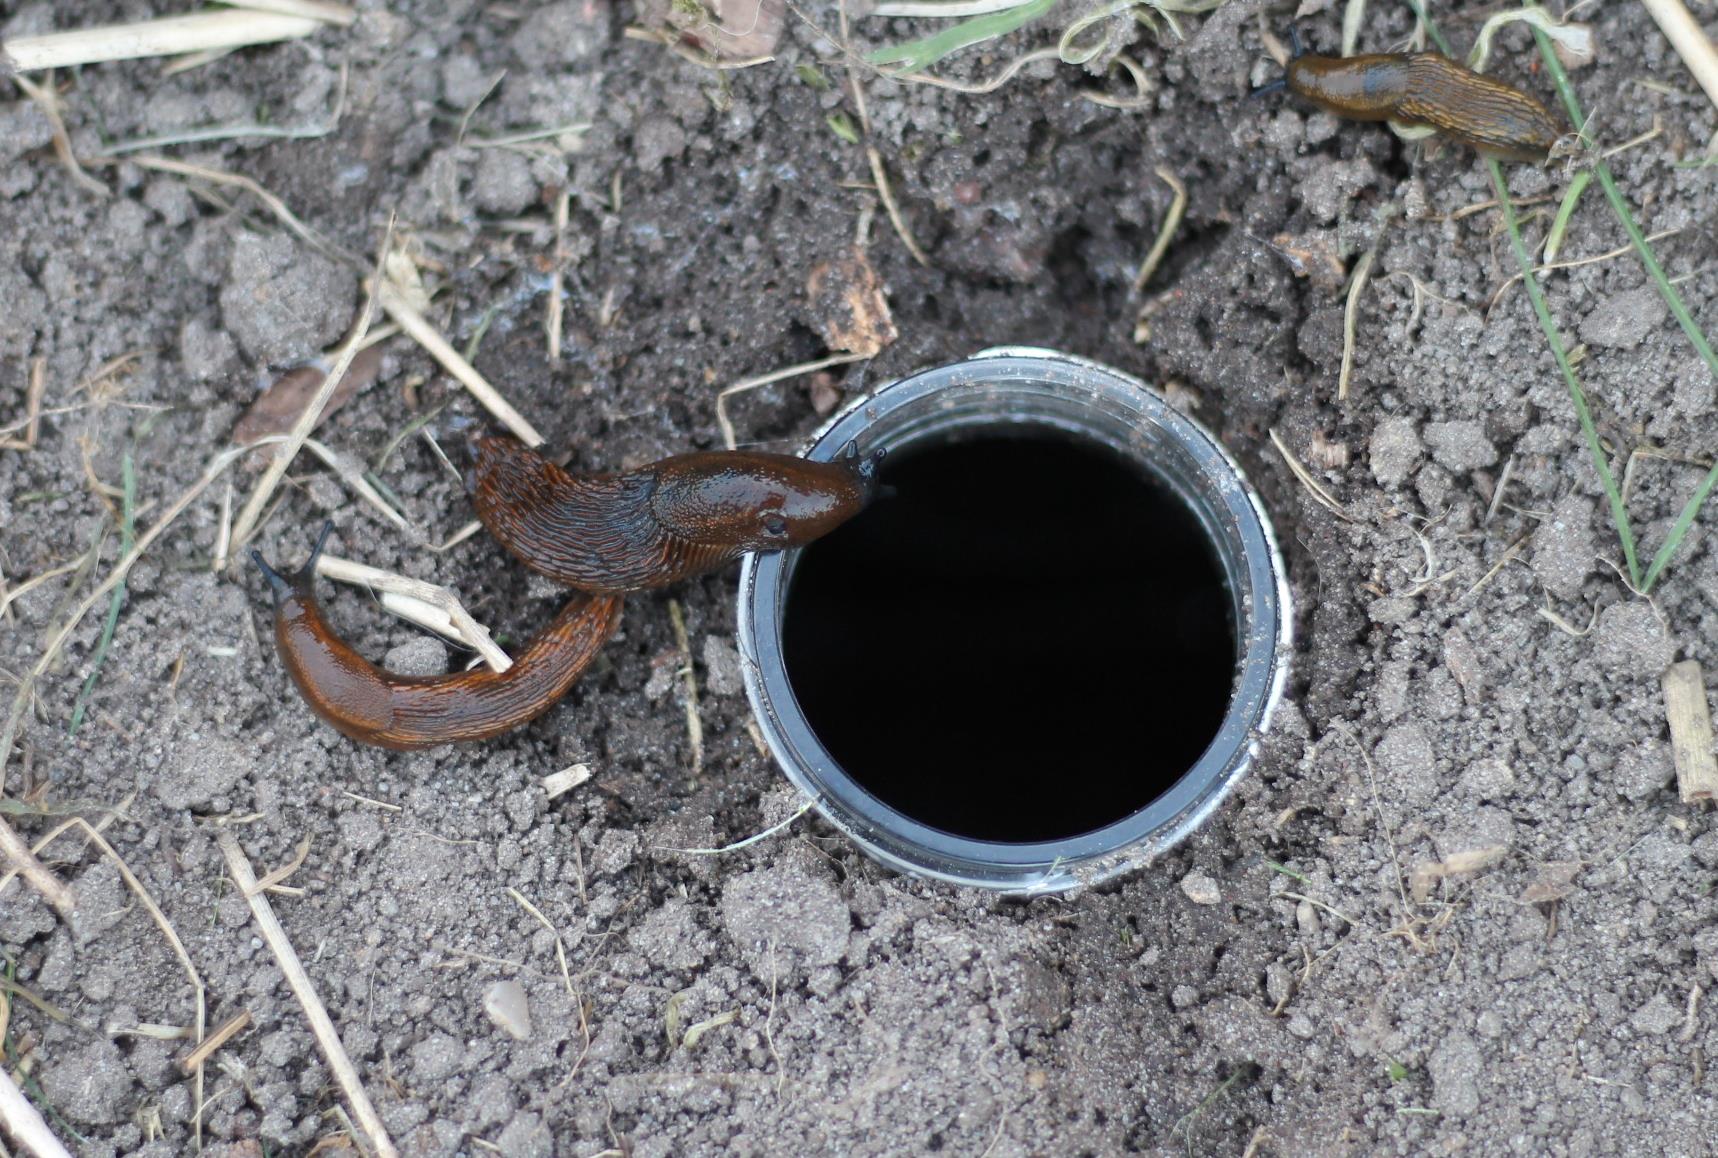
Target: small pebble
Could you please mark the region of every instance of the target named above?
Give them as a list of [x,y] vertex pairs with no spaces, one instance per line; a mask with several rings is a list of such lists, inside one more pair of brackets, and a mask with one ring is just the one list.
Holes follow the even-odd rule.
[[1220,903],[1222,899],[1220,887],[1214,879],[1201,872],[1195,871],[1187,874],[1180,882],[1182,890],[1189,900],[1196,904],[1213,905]]
[[524,1041],[532,1035],[532,1025],[527,996],[523,987],[515,978],[494,983],[485,991],[483,1002],[485,1011],[496,1025],[517,1040]]

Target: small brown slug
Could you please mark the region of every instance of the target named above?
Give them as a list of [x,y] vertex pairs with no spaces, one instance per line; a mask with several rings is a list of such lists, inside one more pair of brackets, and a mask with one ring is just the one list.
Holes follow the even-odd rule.
[[852,443],[836,462],[815,462],[789,455],[742,451],[699,452],[671,457],[625,473],[573,476],[510,437],[477,434],[469,439],[472,461],[465,480],[477,513],[491,535],[528,567],[560,583],[590,592],[614,593],[659,587],[718,568],[748,551],[773,551],[810,543],[859,513],[874,496],[883,449],[861,457]]
[[413,677],[390,673],[367,662],[329,627],[313,591],[315,565],[332,525],[325,526],[307,563],[287,577],[277,572],[253,549],[252,557],[271,586],[275,602],[276,648],[302,697],[315,714],[352,739],[386,748],[405,750],[491,737],[535,718],[557,702],[587,668],[618,625],[623,600],[613,595],[575,594],[504,673],[484,668],[458,674]]
[[1431,128],[1492,158],[1544,163],[1563,130],[1539,102],[1514,87],[1475,72],[1436,52],[1334,57],[1302,53],[1289,61],[1284,78],[1288,90],[1328,111],[1347,118],[1371,121],[1388,120],[1404,125]]

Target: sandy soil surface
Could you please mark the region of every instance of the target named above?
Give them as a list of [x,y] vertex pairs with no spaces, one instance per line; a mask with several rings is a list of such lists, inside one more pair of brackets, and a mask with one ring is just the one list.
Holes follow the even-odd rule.
[[[1703,513],[1650,601],[1633,595],[1570,401],[1519,283],[1482,165],[1246,90],[1276,74],[1260,44],[1260,6],[1240,0],[1159,40],[1141,26],[1119,36],[1151,88],[1142,108],[1104,108],[1085,93],[1126,94],[1125,79],[1039,61],[989,95],[861,76],[870,136],[847,84],[834,4],[791,9],[772,63],[718,73],[624,32],[650,16],[627,3],[361,2],[358,23],[163,76],[158,62],[97,65],[55,78],[72,148],[91,161],[123,143],[257,121],[304,134],[157,146],[89,167],[100,194],[56,161],[52,124],[16,90],[0,96],[0,425],[23,417],[34,365],[46,383],[34,448],[0,450],[0,562],[8,587],[75,565],[18,596],[0,620],[0,671],[17,678],[38,663],[46,635],[115,563],[126,460],[144,529],[196,478],[264,384],[340,339],[362,302],[360,269],[315,250],[252,191],[146,165],[152,155],[252,178],[332,244],[370,261],[392,212],[435,298],[430,317],[579,468],[621,467],[718,441],[720,387],[830,353],[827,310],[806,291],[811,270],[860,249],[883,283],[900,337],[873,358],[746,393],[731,409],[742,442],[791,449],[840,396],[995,343],[1055,345],[1163,383],[1241,457],[1275,511],[1302,611],[1293,695],[1257,771],[1196,839],[1148,870],[1086,894],[1021,902],[931,885],[882,871],[810,815],[737,853],[698,856],[789,817],[800,803],[752,740],[735,665],[732,572],[629,600],[620,636],[558,709],[502,741],[408,756],[355,747],[312,718],[283,677],[256,574],[212,571],[225,479],[192,504],[133,569],[80,728],[68,727],[102,635],[107,599],[79,623],[31,703],[0,805],[27,840],[83,816],[159,905],[205,989],[209,1028],[247,1011],[251,1024],[203,1066],[201,1088],[180,1069],[197,1003],[186,968],[112,859],[73,829],[43,853],[83,906],[70,924],[18,881],[0,893],[8,1065],[69,1147],[86,1155],[187,1152],[258,1156],[354,1145],[333,1077],[227,869],[216,835],[231,831],[261,873],[310,852],[273,903],[390,1134],[407,1154],[1174,1154],[1707,1154],[1718,1125],[1710,1059],[1718,1055],[1718,839],[1711,814],[1678,802],[1659,676],[1676,658],[1718,663],[1718,547]],[[511,642],[556,605],[485,538],[429,551],[470,517],[461,489],[407,423],[476,408],[419,346],[388,340],[376,381],[318,434],[385,484],[416,529],[396,531],[313,459],[300,458],[257,540],[275,558],[297,560],[325,518],[341,554],[453,586]],[[1647,554],[1660,544],[1718,442],[1714,381],[1627,253],[1544,276],[1552,311],[1585,353],[1578,367]],[[1638,5],[1593,8],[1599,60],[1572,75],[1603,142],[1663,130],[1611,162],[1697,319],[1718,331],[1718,170],[1691,167],[1718,121]],[[366,654],[433,671],[448,655],[350,588],[323,587],[334,620]],[[0,3],[4,36],[142,16],[160,5]],[[1563,254],[1591,258],[1627,243],[1596,187],[1575,212]],[[1338,403],[1345,263],[1376,250],[1358,313],[1351,398]],[[1161,168],[1188,186],[1187,218],[1147,287],[1129,285],[1172,200]],[[1517,167],[1511,179],[1537,243],[1569,175]],[[977,81],[1055,36],[1046,26],[956,58],[948,73]],[[1497,72],[1552,100],[1521,30],[1501,36]],[[694,765],[672,605],[683,610],[703,737]],[[915,262],[877,201],[868,141],[929,264]],[[1374,4],[1362,44],[1387,49],[1411,30],[1407,7]],[[521,986],[531,1023],[519,1038],[485,1012],[503,981]],[[565,292],[561,363],[547,359],[544,318],[558,251]],[[860,49],[924,34],[929,23],[854,18]],[[1343,507],[1321,505],[1270,444],[1274,429]],[[541,778],[581,762],[594,778],[551,801]],[[574,123],[581,133],[508,148],[496,138]],[[1437,11],[1463,45],[1482,10]],[[1340,12],[1320,11],[1305,28],[1331,46]]]

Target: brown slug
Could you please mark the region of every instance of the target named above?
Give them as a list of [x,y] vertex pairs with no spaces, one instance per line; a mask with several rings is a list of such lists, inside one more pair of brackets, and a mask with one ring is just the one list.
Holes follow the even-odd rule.
[[862,510],[876,493],[876,475],[884,450],[861,456],[851,442],[836,462],[815,462],[789,455],[742,451],[684,453],[623,473],[573,476],[510,437],[478,434],[469,439],[472,461],[465,480],[477,513],[489,533],[526,566],[563,584],[590,592],[613,593],[660,587],[720,567],[748,551],[772,551],[803,545],[831,531]]
[[315,567],[332,525],[325,525],[308,561],[289,577],[276,572],[254,549],[252,555],[275,595],[275,645],[292,679],[311,710],[349,738],[398,751],[488,738],[531,720],[556,703],[587,668],[618,625],[623,600],[613,595],[575,594],[504,673],[485,668],[441,676],[406,676],[387,672],[366,661],[330,628],[313,591]]
[[1563,130],[1541,104],[1516,88],[1477,73],[1436,52],[1333,57],[1302,53],[1289,61],[1284,79],[1290,91],[1330,112],[1347,118],[1431,128],[1492,158],[1544,163]]

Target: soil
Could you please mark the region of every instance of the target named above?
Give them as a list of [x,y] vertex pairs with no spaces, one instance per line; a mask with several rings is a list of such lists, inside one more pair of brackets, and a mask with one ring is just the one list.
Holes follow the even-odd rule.
[[[1718,665],[1718,515],[1703,512],[1650,601],[1633,595],[1570,401],[1519,283],[1482,165],[1461,149],[1434,149],[1245,90],[1273,76],[1249,0],[1129,40],[1151,90],[1144,108],[1108,109],[1083,96],[1123,82],[1040,61],[989,95],[862,77],[870,137],[928,265],[915,261],[878,203],[843,60],[832,3],[790,9],[774,63],[716,73],[624,31],[649,15],[607,0],[538,4],[362,0],[356,24],[163,76],[158,61],[92,66],[56,78],[72,148],[92,160],[114,143],[248,121],[323,130],[348,74],[339,124],[321,135],[184,143],[152,151],[251,177],[346,251],[373,255],[393,213],[436,291],[431,317],[578,468],[615,468],[718,443],[719,387],[831,353],[811,271],[861,248],[885,287],[899,337],[873,358],[739,395],[731,412],[744,443],[792,449],[835,397],[998,343],[1056,346],[1159,382],[1237,452],[1275,513],[1301,609],[1293,691],[1254,774],[1195,839],[1124,881],[1065,897],[1010,900],[892,875],[810,815],[739,851],[702,855],[791,817],[800,801],[753,742],[736,671],[732,573],[629,599],[620,635],[562,705],[521,732],[485,744],[402,756],[352,745],[309,715],[283,677],[254,571],[211,572],[224,482],[193,504],[135,567],[80,730],[67,730],[104,626],[101,610],[83,619],[37,695],[6,782],[6,817],[33,840],[72,811],[103,832],[177,933],[207,989],[208,1023],[252,1019],[204,1068],[205,1153],[294,1155],[351,1141],[332,1073],[228,874],[215,835],[225,825],[262,873],[310,850],[273,903],[392,1138],[409,1154],[771,1153],[1702,1154],[1718,1134],[1718,1012],[1718,835],[1710,812],[1678,802],[1659,676],[1673,658]],[[102,198],[56,161],[51,124],[15,91],[0,101],[0,423],[22,415],[35,359],[48,384],[35,448],[0,451],[0,566],[12,588],[101,546],[97,568],[34,586],[0,619],[0,670],[28,671],[48,630],[117,558],[113,494],[129,456],[144,527],[198,475],[263,385],[339,340],[361,303],[360,272],[305,245],[252,193],[120,161],[90,166]],[[195,1021],[187,973],[112,861],[73,832],[43,854],[82,899],[74,928],[17,881],[0,894],[7,988],[6,1062],[67,1145],[86,1155],[188,1152],[199,1107],[172,1028]],[[1718,439],[1715,384],[1630,254],[1544,276],[1551,308],[1570,338],[1646,554],[1657,550]],[[1572,75],[1604,143],[1663,131],[1610,161],[1679,288],[1709,334],[1718,326],[1718,186],[1696,158],[1718,119],[1637,4],[1592,7],[1599,59]],[[257,540],[272,559],[296,561],[327,518],[339,553],[453,586],[509,641],[528,635],[556,604],[485,538],[429,551],[470,517],[459,485],[414,434],[376,470],[422,534],[397,533],[305,457]],[[324,424],[322,440],[368,465],[416,415],[478,412],[416,344],[393,338],[373,385]],[[354,591],[323,586],[335,623],[367,654],[435,666],[444,656]],[[151,5],[0,3],[3,36],[144,17]],[[1375,245],[1347,401],[1336,400],[1345,304],[1337,268]],[[562,362],[547,360],[544,325],[558,191],[569,190]],[[1598,256],[1627,241],[1596,188],[1574,212],[1564,254]],[[1172,200],[1160,168],[1188,186],[1187,218],[1143,294],[1129,285]],[[1046,26],[958,56],[946,72],[977,81],[1055,36]],[[1570,175],[1513,168],[1537,243]],[[680,604],[691,646],[703,764],[694,768],[671,604]],[[1521,29],[1502,34],[1496,72],[1552,98]],[[479,147],[484,137],[586,123],[577,150]],[[1362,45],[1382,50],[1410,32],[1406,6],[1372,5]],[[1267,437],[1274,429],[1344,507],[1340,518],[1295,479]],[[857,49],[925,34],[929,23],[854,18]],[[594,778],[551,801],[541,778],[581,762]],[[1334,45],[1339,14],[1314,0],[1309,38]],[[1439,14],[1458,44],[1472,41],[1480,7]]]

